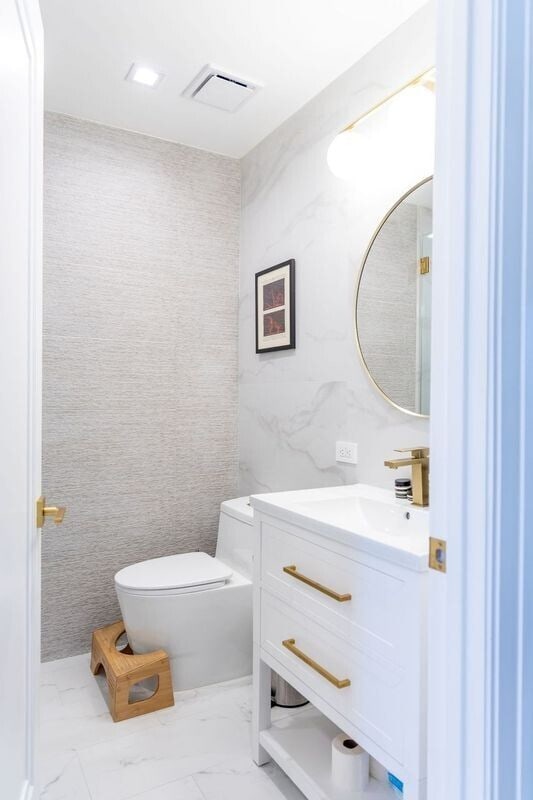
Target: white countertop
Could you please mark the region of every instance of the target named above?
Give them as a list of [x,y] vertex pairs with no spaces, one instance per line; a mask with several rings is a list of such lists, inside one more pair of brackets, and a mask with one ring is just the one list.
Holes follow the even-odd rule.
[[363,484],[254,495],[249,499],[255,510],[310,530],[319,534],[414,570],[423,571],[428,570],[429,530],[429,509],[414,506],[408,501],[395,499],[394,492]]

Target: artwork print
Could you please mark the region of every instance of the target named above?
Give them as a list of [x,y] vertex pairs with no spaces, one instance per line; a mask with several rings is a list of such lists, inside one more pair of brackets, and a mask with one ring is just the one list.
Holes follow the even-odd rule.
[[260,353],[295,348],[295,261],[291,259],[287,261],[257,273],[255,277],[256,283],[256,352]]

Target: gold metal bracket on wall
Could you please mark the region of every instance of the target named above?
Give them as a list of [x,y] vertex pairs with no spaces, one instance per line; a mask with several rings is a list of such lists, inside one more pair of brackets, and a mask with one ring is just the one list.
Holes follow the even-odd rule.
[[421,275],[430,273],[430,259],[429,255],[424,257],[419,258],[419,270]]
[[66,511],[66,507],[46,506],[46,499],[41,495],[36,501],[36,527],[40,529],[43,527],[47,517],[52,517],[54,522],[57,524],[62,524]]
[[438,571],[442,573],[446,573],[446,552],[447,544],[446,540],[430,537],[429,542],[429,567],[434,570]]

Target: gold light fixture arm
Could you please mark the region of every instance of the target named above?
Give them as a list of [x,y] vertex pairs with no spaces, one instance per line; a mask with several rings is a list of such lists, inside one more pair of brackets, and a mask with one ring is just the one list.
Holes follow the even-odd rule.
[[50,506],[46,506],[46,499],[41,495],[36,502],[36,527],[40,529],[43,527],[47,517],[52,517],[55,524],[62,524],[66,511],[66,507]]
[[400,93],[412,86],[420,85],[424,86],[433,91],[435,90],[435,67],[432,66],[395,90],[387,95],[372,107],[346,126],[339,132],[342,133],[351,130],[357,126],[360,122],[374,113]]

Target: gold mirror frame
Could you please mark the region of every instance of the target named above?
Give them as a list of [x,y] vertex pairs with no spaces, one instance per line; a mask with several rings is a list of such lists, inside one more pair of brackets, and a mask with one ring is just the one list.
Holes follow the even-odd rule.
[[391,405],[398,410],[411,416],[423,419],[429,419],[430,414],[422,414],[418,412],[407,409],[394,402],[383,390],[374,378],[367,364],[363,354],[358,332],[357,317],[358,312],[357,307],[362,278],[368,257],[376,239],[385,224],[393,213],[404,200],[419,188],[433,179],[433,174],[420,181],[403,194],[396,203],[392,206],[381,220],[372,236],[364,254],[356,282],[353,317],[354,333],[356,346],[363,368],[371,383],[377,390],[380,395]]

